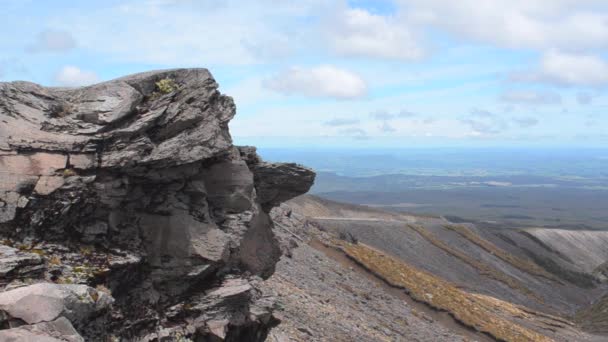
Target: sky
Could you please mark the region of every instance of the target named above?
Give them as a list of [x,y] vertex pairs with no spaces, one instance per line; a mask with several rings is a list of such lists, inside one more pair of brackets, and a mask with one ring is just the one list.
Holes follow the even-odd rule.
[[0,81],[25,80],[51,86],[82,86],[146,70],[185,67],[208,67],[220,85],[220,91],[235,98],[238,114],[229,126],[235,143],[268,147],[363,148],[372,147],[393,148],[451,146],[541,146],[608,147],[608,0],[386,0],[372,1],[308,0],[290,1],[176,0],[68,1],[0,0]]

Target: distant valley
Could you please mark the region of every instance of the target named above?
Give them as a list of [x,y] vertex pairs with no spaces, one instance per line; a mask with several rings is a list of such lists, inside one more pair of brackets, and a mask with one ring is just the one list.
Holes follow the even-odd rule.
[[303,151],[261,150],[267,158],[277,160],[298,160],[320,170],[311,193],[336,201],[367,205],[393,211],[429,215],[444,216],[454,222],[467,222],[474,221],[482,225],[510,228],[535,226],[574,229],[608,229],[608,162],[603,156],[608,153],[603,150],[532,150],[528,151],[493,149],[478,150],[464,149],[435,150]]

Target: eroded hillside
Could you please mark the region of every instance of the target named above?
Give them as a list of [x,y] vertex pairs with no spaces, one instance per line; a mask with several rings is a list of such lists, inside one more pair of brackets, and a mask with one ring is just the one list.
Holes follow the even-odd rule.
[[[602,255],[592,251],[608,233],[603,232],[583,233],[569,243],[568,237],[576,234],[536,229],[489,230],[469,224],[453,224],[442,218],[389,213],[367,207],[347,205],[307,195],[289,201],[288,205],[301,223],[285,228],[302,240],[294,255],[301,249],[316,249],[323,252],[322,258],[335,261],[342,255],[364,268],[358,273],[370,273],[415,301],[408,306],[423,304],[435,310],[426,315],[433,326],[446,328],[455,335],[464,334],[449,326],[454,323],[432,316],[438,312],[446,312],[459,324],[477,332],[473,339],[482,340],[486,338],[509,341],[604,341],[607,337],[601,335],[601,323],[587,324],[591,318],[601,321],[598,314],[603,306],[602,300],[590,308],[589,304],[598,301],[606,291],[606,285],[596,271]],[[277,273],[271,280],[278,276],[285,282],[295,277],[281,263],[298,264],[297,260],[281,261]],[[394,335],[387,340],[408,340],[405,332]],[[341,285],[350,286],[353,279],[345,277]],[[436,337],[437,341],[452,341],[455,337]],[[403,299],[393,293],[393,301],[408,302]],[[413,315],[404,310],[403,316],[406,320]],[[374,301],[368,301],[366,307],[374,307]],[[582,251],[585,245],[589,246],[590,251]],[[587,268],[581,268],[579,263],[585,263]],[[346,265],[352,271],[358,268]],[[322,333],[315,338],[323,340]],[[282,222],[276,229],[285,227]],[[292,315],[299,316],[297,309]],[[585,259],[587,254],[594,257]]]

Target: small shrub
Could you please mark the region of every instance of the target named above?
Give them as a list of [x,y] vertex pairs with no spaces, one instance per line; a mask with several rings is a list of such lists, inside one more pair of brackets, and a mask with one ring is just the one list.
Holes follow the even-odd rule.
[[350,232],[346,231],[339,231],[338,233],[338,237],[339,239],[353,244],[357,244],[358,243],[358,239]]
[[40,249],[31,249],[30,252],[36,254],[40,256],[44,256],[46,254],[44,250]]
[[155,83],[157,91],[161,94],[167,94],[177,90],[177,85],[173,80],[169,78],[164,78],[166,79],[162,79]]
[[78,174],[72,169],[64,169],[62,172],[62,176],[67,178],[68,177],[75,176]]

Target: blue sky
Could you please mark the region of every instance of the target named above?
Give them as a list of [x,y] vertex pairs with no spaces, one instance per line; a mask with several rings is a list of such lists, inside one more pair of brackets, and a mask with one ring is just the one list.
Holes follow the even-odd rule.
[[236,143],[275,147],[358,147],[493,146],[608,146],[608,1],[602,0],[458,0],[333,1],[325,0],[280,1],[276,0],[245,1],[195,0],[53,1],[0,0],[0,81],[27,80],[47,85],[79,86],[151,69],[182,67],[208,67],[219,82],[223,92],[234,97],[239,111],[230,128]]

